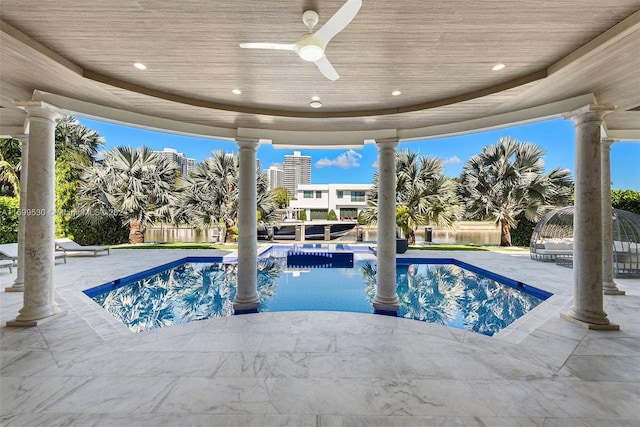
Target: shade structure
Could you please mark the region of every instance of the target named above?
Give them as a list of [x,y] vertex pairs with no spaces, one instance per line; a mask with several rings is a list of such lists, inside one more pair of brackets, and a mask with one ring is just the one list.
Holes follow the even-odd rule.
[[[554,210],[545,215],[537,224],[532,234],[530,245],[531,259],[542,261],[550,261],[565,265],[570,265],[573,255],[573,221],[575,209],[572,205]],[[612,209],[613,229],[613,266],[616,277],[630,276],[635,277],[640,276],[640,215],[628,211],[617,209]]]

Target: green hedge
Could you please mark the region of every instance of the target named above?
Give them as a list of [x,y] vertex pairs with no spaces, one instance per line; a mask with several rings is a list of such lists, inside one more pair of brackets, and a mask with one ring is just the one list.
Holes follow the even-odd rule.
[[614,208],[623,210],[635,213],[640,215],[640,192],[631,190],[612,190],[611,195],[612,207]]
[[0,244],[7,243],[16,243],[18,239],[19,201],[17,197],[0,196]]
[[87,223],[84,219],[74,218],[69,221],[69,230],[72,235],[75,242],[82,245],[114,245],[127,243],[129,236],[129,226],[123,224],[123,219],[119,217],[115,218],[107,218],[101,223],[96,225]]
[[366,225],[368,224],[366,220],[365,220],[363,215],[363,211],[359,211],[357,217],[357,221],[359,225]]
[[519,246],[528,247],[530,243],[531,236],[535,227],[536,223],[529,221],[523,213],[517,216],[518,224],[515,229],[511,229],[511,237],[513,246]]

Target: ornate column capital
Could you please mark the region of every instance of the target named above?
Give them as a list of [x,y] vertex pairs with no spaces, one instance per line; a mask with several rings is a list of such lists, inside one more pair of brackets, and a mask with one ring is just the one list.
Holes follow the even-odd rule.
[[616,108],[616,106],[611,104],[589,104],[574,110],[563,115],[563,118],[574,121],[576,125],[587,122],[601,121],[608,113],[613,112]]
[[398,148],[397,147],[399,143],[399,139],[398,137],[395,137],[391,138],[387,138],[374,140],[379,151]]
[[257,149],[258,145],[259,145],[260,139],[256,138],[242,137],[236,137],[235,140],[236,144],[238,145],[240,149]]
[[44,119],[54,121],[65,114],[64,111],[52,105],[41,101],[28,100],[24,101],[15,101],[14,105],[18,108],[22,109],[27,112],[29,119],[36,118]]

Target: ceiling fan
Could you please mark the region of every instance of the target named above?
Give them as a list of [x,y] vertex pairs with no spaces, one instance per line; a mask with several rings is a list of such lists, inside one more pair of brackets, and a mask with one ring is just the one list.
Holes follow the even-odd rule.
[[323,75],[330,80],[334,81],[339,79],[339,75],[325,55],[325,49],[330,40],[347,26],[351,22],[358,12],[362,4],[362,0],[348,0],[317,32],[313,33],[313,28],[318,22],[319,18],[318,13],[312,10],[308,10],[303,13],[303,22],[307,25],[309,32],[300,37],[295,43],[291,44],[265,43],[244,43],[240,44],[240,48],[283,50],[295,51],[303,60],[315,63],[318,68]]

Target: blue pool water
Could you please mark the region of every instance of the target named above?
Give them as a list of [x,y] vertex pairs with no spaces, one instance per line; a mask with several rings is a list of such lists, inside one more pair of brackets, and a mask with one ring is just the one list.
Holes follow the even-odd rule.
[[[397,271],[397,289],[400,302],[399,316],[469,330],[487,335],[493,335],[548,298],[551,294],[453,259],[398,258]],[[232,316],[236,289],[237,263],[218,257],[189,257],[83,291],[134,332],[214,317]],[[375,256],[368,247],[331,246],[331,250],[315,245],[272,246],[260,255],[257,269],[260,312],[293,311],[339,311],[373,313],[372,302],[375,295],[376,279]]]

